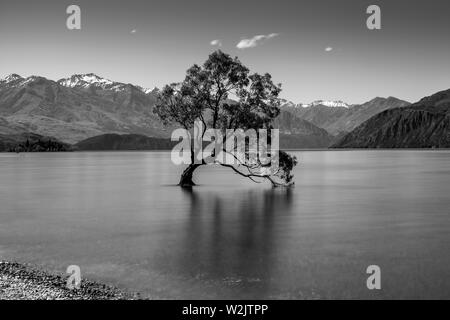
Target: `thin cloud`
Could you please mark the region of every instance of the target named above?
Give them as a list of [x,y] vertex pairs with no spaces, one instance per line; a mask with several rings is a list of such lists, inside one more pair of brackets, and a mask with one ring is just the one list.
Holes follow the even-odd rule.
[[213,46],[217,46],[221,47],[222,45],[222,44],[221,40],[217,39],[213,40],[209,43]]
[[272,34],[264,35],[257,35],[249,39],[243,39],[235,46],[239,49],[243,49],[252,48],[262,44],[263,43],[267,40],[275,37],[279,35],[278,33],[270,33]]
[[132,29],[130,33],[133,34],[137,33],[137,29],[133,29],[133,31]]
[[326,47],[325,50],[326,52],[330,52],[334,49],[331,47]]

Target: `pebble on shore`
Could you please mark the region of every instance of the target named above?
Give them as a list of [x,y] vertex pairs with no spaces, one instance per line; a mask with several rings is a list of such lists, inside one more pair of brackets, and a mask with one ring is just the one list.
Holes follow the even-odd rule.
[[0,300],[125,300],[142,299],[138,293],[128,293],[114,287],[84,279],[82,280],[80,289],[68,289],[66,286],[67,276],[56,275],[45,272],[27,265],[14,262],[10,262],[0,261]]

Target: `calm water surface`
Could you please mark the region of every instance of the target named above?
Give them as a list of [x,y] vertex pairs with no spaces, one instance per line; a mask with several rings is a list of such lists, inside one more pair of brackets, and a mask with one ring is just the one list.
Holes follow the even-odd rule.
[[[281,298],[292,299],[341,298],[450,298],[450,151],[304,151],[295,153],[301,162],[295,171],[296,187],[290,190],[272,190],[268,184],[255,184],[220,167],[204,167],[197,172],[196,181],[200,184],[191,191],[176,187],[181,169],[171,164],[169,152],[120,152],[33,154],[0,154],[0,259],[33,263],[56,272],[64,272],[69,264],[80,265],[83,276],[147,294],[155,298],[207,299],[212,298]],[[366,287],[366,267],[373,264],[380,265],[382,273],[382,291],[369,291]]]

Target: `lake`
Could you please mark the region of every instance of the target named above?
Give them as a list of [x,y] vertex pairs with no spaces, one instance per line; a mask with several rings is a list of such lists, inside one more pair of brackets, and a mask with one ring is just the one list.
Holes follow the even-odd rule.
[[[450,151],[419,150],[367,151],[295,151],[300,163],[295,170],[296,187],[291,189],[272,189],[268,183],[256,184],[221,167],[209,166],[198,169],[194,180],[199,184],[190,191],[176,186],[182,169],[171,164],[169,152],[78,152],[70,153],[0,154],[0,258],[35,264],[54,272],[64,273],[68,265],[79,265],[83,277],[105,282],[159,299],[309,299],[354,298],[374,299],[387,298],[450,298]],[[381,269],[381,290],[368,290],[366,284],[368,265],[378,265]]]

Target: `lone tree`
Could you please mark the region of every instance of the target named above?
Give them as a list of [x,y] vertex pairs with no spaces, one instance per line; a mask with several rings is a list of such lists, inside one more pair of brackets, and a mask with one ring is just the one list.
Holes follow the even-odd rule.
[[[195,120],[201,119],[204,128],[218,129],[224,132],[228,129],[256,130],[261,129],[273,129],[272,122],[280,113],[280,100],[278,96],[281,90],[281,84],[276,85],[272,82],[271,75],[267,73],[262,75],[256,73],[250,74],[249,69],[240,62],[237,57],[233,59],[230,55],[218,50],[210,55],[206,62],[201,66],[195,64],[187,70],[186,76],[183,82],[167,85],[158,93],[157,102],[154,111],[166,125],[176,123],[182,126],[185,130],[192,131]],[[268,170],[267,165],[260,162],[250,161],[246,158],[235,165],[224,163],[217,164],[229,168],[234,172],[257,182],[264,180],[270,181],[273,186],[285,186],[293,184],[291,171],[297,163],[297,158],[285,152],[280,150],[278,154],[278,163],[277,170]],[[193,173],[199,167],[206,164],[204,160],[196,163],[193,147],[190,151],[190,163],[182,173],[179,185],[184,187],[196,185],[193,181]],[[206,130],[201,131],[202,139]]]

